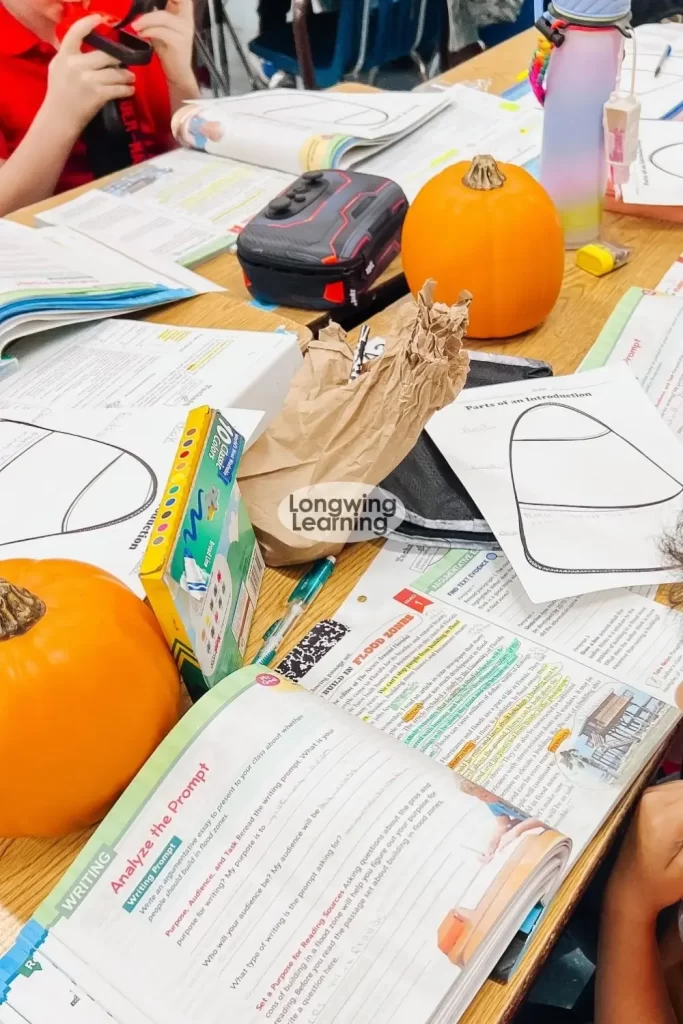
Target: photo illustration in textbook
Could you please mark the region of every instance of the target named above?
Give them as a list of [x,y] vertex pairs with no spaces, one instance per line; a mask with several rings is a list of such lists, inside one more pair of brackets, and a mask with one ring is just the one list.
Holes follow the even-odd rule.
[[[683,655],[671,659],[670,652],[680,648],[680,614],[628,590],[575,597],[540,605],[531,604],[506,557],[499,551],[450,550],[421,574],[404,566],[414,546],[389,541],[332,619],[316,626],[277,668],[350,713],[538,817],[572,838],[576,857],[676,723]],[[416,559],[423,569],[432,560],[425,554]]]

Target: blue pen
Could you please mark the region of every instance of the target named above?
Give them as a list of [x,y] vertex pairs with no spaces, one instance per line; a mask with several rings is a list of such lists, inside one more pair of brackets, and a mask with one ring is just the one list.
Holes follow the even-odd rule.
[[329,556],[316,562],[297,584],[288,598],[288,609],[284,616],[273,623],[262,637],[264,641],[252,664],[270,665],[275,659],[282,640],[318,594],[333,571],[336,560],[334,556]]
[[654,72],[654,77],[658,77],[662,70],[666,61],[672,54],[672,45],[668,45],[665,49],[662,55],[659,60]]

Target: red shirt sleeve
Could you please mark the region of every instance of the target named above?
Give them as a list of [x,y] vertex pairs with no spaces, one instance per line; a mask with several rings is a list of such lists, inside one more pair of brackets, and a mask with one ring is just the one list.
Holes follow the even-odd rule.
[[6,140],[3,133],[0,127],[0,160],[6,160],[9,155],[9,151]]

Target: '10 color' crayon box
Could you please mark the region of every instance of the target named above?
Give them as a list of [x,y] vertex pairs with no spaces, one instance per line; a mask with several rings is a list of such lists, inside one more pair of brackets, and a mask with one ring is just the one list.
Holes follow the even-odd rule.
[[241,666],[265,566],[236,479],[245,440],[219,412],[206,406],[193,410],[187,418],[174,463],[142,560],[140,577],[151,606],[158,619],[191,697],[196,700],[217,682]]

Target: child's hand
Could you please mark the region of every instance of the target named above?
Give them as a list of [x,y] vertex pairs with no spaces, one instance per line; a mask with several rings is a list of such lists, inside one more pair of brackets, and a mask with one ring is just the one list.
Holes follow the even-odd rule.
[[139,37],[151,43],[160,58],[169,85],[184,86],[189,82],[194,82],[192,63],[194,31],[194,15],[193,0],[168,0],[166,9],[153,11],[136,19],[131,26]]
[[65,35],[57,53],[49,65],[47,93],[43,106],[55,121],[65,123],[76,137],[90,120],[108,101],[128,97],[134,94],[134,77],[131,72],[119,66],[117,60],[97,50],[86,53],[81,53],[81,46],[86,36],[98,26],[103,20],[101,15],[92,15],[74,22]]
[[628,833],[609,884],[609,898],[618,902],[633,920],[652,924],[660,910],[683,899],[683,780],[649,788],[643,795]]

